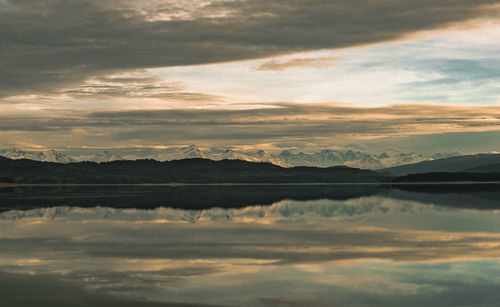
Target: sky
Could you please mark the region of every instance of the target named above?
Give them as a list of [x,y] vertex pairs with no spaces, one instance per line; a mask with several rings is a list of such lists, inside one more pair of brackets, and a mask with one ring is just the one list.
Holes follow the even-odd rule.
[[374,152],[390,150],[424,152],[456,152],[471,153],[500,151],[496,141],[500,136],[500,1],[490,0],[283,0],[279,1],[259,0],[150,0],[0,0],[0,148],[14,147],[33,150],[83,148],[156,148],[194,144],[206,148],[222,146],[249,149],[313,151],[329,148],[338,149],[354,148]]

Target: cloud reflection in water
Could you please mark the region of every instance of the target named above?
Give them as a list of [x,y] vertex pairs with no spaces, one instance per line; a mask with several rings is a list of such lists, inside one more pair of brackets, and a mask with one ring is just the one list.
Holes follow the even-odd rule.
[[55,283],[66,282],[98,296],[142,301],[278,306],[326,305],[384,306],[455,305],[459,298],[464,302],[477,298],[471,304],[489,305],[492,298],[499,298],[500,282],[500,228],[498,212],[443,207],[425,203],[379,196],[369,196],[342,201],[329,200],[299,201],[285,200],[269,206],[255,206],[237,209],[216,208],[199,211],[164,208],[149,210],[134,209],[61,207],[33,209],[25,211],[12,210],[0,213],[0,272],[0,283],[30,274],[35,280],[50,279]]

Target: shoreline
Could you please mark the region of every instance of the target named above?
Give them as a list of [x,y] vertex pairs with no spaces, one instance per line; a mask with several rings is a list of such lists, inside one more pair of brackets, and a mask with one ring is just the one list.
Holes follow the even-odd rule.
[[195,186],[326,186],[330,185],[334,186],[341,185],[376,185],[380,186],[403,185],[478,185],[482,184],[495,185],[500,184],[500,181],[438,181],[432,182],[346,182],[324,183],[318,182],[314,183],[0,183],[0,188],[25,187],[55,187],[59,186],[63,187],[82,186],[144,186],[159,187],[163,186],[170,187]]

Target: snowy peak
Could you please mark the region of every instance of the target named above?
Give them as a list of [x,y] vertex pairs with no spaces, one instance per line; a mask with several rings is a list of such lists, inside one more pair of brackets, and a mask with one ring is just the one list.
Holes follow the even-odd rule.
[[189,145],[189,146],[181,148],[180,151],[186,159],[187,158],[203,158],[205,157],[201,152],[199,148],[195,145]]
[[351,161],[346,162],[345,165],[352,167],[363,169],[375,169],[373,170],[379,169],[383,169],[384,165],[381,161],[373,157],[369,156],[359,160]]
[[[292,166],[313,166],[326,167],[340,165],[345,165],[349,162],[354,161],[359,161],[365,159],[370,159],[375,160],[377,159],[369,154],[361,152],[355,152],[351,150],[344,151],[332,150],[326,149],[316,153],[308,154],[301,152],[295,154],[290,151],[286,150],[281,152],[279,156],[283,161]],[[384,164],[377,160],[382,166]],[[379,163],[373,163],[374,165]]]
[[101,153],[97,153],[95,156],[91,158],[91,161],[100,163],[101,162],[108,162],[120,160],[123,160],[122,156],[116,155],[106,150]]
[[259,157],[263,157],[266,156],[266,152],[263,150],[258,150],[255,154],[255,156]]
[[44,151],[25,151],[20,149],[14,148],[8,149],[0,150],[0,155],[12,159],[29,159],[38,161],[53,162],[66,163],[75,162],[75,159],[66,154],[54,150]]
[[71,154],[64,152],[52,150],[44,151],[24,151],[20,149],[10,149],[0,150],[0,155],[13,159],[20,159],[24,158],[33,160],[65,163],[81,161],[106,162],[118,160],[153,159],[160,161],[167,161],[191,158],[203,158],[215,160],[236,159],[251,162],[267,162],[284,167],[305,166],[326,167],[343,165],[357,168],[377,170],[407,164],[458,156],[460,153],[443,153],[425,154],[409,152],[385,152],[378,154],[352,150],[342,150],[326,149],[310,153],[300,151],[284,150],[280,152],[267,152],[261,149],[248,151],[232,148],[216,147],[209,149],[201,149],[195,145],[190,145],[183,147],[169,147],[162,149],[149,149],[145,150],[129,149],[106,150],[101,152],[91,151],[86,154]]

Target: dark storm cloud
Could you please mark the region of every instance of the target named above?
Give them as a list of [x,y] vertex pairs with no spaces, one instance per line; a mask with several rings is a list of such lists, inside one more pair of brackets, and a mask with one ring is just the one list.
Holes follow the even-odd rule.
[[183,2],[165,0],[142,3],[133,1],[21,0],[1,0],[0,5],[0,96],[6,96],[25,93],[50,92],[92,77],[130,69],[199,64],[257,58],[293,52],[326,48],[339,48],[374,43],[401,38],[416,31],[434,29],[484,16],[496,16],[498,11],[489,7],[500,2],[496,0],[399,1],[395,0],[360,1],[336,1],[316,0],[298,1],[288,0],[271,2],[266,0],[218,1],[205,4],[195,1],[187,5]]

